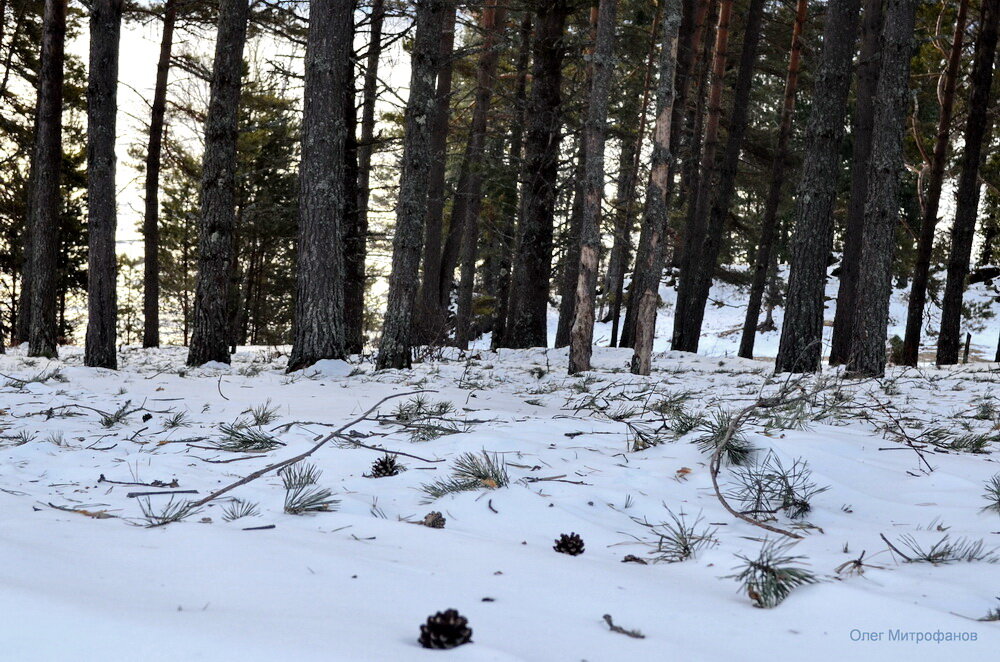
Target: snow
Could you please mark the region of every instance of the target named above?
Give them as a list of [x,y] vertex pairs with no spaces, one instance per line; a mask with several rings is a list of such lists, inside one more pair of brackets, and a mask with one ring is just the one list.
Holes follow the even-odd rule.
[[[1000,471],[995,455],[925,450],[931,473],[891,429],[899,419],[914,437],[920,424],[962,426],[997,437],[997,422],[973,417],[979,405],[997,398],[1000,367],[982,362],[952,369],[893,370],[887,380],[843,383],[850,396],[840,413],[798,429],[767,430],[757,421],[746,429],[753,446],[771,450],[786,464],[803,457],[825,491],[815,496],[795,550],[824,581],[797,589],[776,609],[756,609],[732,578],[739,554],[754,555],[767,532],[729,516],[714,494],[705,456],[688,436],[639,451],[630,450],[627,408],[689,390],[692,410],[741,409],[754,400],[771,373],[768,362],[667,352],[655,356],[652,378],[628,375],[629,351],[597,347],[594,372],[567,378],[565,350],[480,351],[419,364],[410,372],[374,372],[369,362],[331,362],[302,374],[286,375],[284,349],[242,348],[231,366],[184,368],[184,348],[124,349],[119,372],[83,368],[81,350],[63,347],[61,361],[28,360],[18,348],[0,362],[0,490],[0,660],[430,660],[774,660],[996,659],[1000,623],[976,621],[999,604],[998,565],[982,562],[933,565],[902,562],[879,536],[896,543],[908,534],[927,547],[942,537],[982,539],[989,548],[1000,546],[1000,515],[982,511],[984,483]],[[200,498],[268,464],[300,453],[386,396],[422,391],[428,402],[453,402],[459,432],[418,442],[392,420],[363,421],[353,439],[441,462],[399,458],[409,470],[389,478],[364,477],[381,453],[331,441],[310,458],[341,503],[334,512],[295,516],[284,513],[282,478],[271,474],[240,487],[182,522],[146,529],[134,491],[171,491],[175,488],[120,485],[109,481],[177,485]],[[621,563],[626,553],[650,558],[650,532],[631,518],[668,521],[667,508],[714,525],[718,544],[681,563]],[[446,476],[456,456],[482,450],[502,454],[511,476],[509,487],[458,493],[428,503],[420,485]],[[286,445],[259,455],[210,450],[220,426],[274,407],[277,416],[264,427]],[[470,619],[474,643],[449,651],[425,651],[415,642],[425,617],[453,606]],[[976,640],[944,643],[887,640],[892,631],[974,633]],[[231,495],[259,504],[261,516],[226,522],[222,515]],[[552,551],[553,539],[572,530],[583,536],[587,552],[575,558]],[[860,576],[835,571],[864,551],[868,566]],[[646,636],[637,640],[609,631],[602,614]],[[444,530],[417,524],[432,509],[444,514]],[[189,425],[168,430],[164,424],[177,412],[185,412]],[[141,407],[106,428],[102,416]],[[380,406],[384,415],[414,397],[405,395]],[[58,368],[59,377],[22,384],[8,378],[29,380]],[[851,641],[863,631],[881,633],[882,641]],[[788,529],[797,523],[780,514],[772,524]],[[109,515],[97,519],[51,506]],[[150,496],[154,508],[170,497]]]

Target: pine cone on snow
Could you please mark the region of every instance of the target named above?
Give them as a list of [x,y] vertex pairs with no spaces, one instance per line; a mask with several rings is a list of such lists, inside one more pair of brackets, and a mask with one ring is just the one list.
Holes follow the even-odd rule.
[[449,609],[443,612],[438,612],[432,616],[428,617],[426,624],[420,626],[421,633],[418,641],[424,648],[437,649],[449,649],[471,642],[472,631],[468,626],[467,618],[463,617],[455,609]]
[[430,511],[420,523],[431,528],[436,528],[440,529],[445,527],[446,520],[440,512],[436,511]]
[[581,537],[573,531],[569,534],[561,534],[559,539],[555,541],[554,550],[558,552],[570,555],[581,555],[584,551],[584,543]]
[[378,478],[398,475],[404,468],[396,459],[393,455],[387,454],[372,463],[371,472],[367,477]]

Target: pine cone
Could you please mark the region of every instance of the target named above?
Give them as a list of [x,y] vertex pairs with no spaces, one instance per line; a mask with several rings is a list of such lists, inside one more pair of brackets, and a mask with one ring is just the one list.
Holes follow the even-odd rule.
[[430,511],[420,523],[428,527],[440,529],[445,527],[446,520],[440,512],[436,511]]
[[467,618],[463,617],[455,609],[449,609],[443,612],[439,612],[432,616],[428,617],[426,624],[420,625],[420,632],[419,642],[424,648],[437,649],[449,649],[471,642],[472,631],[468,626]]
[[572,555],[581,555],[584,551],[584,543],[581,537],[573,531],[569,534],[561,534],[559,539],[555,541],[554,550],[561,553]]
[[372,463],[371,472],[367,477],[378,478],[398,475],[402,471],[406,468],[398,463],[395,456],[387,454]]

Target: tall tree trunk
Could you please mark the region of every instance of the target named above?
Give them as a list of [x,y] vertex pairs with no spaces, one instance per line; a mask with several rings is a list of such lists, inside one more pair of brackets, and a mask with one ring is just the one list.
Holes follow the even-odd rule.
[[701,246],[689,246],[692,251],[689,300],[686,307],[688,311],[681,320],[684,340],[682,350],[697,352],[706,307],[716,267],[735,190],[736,177],[749,117],[750,95],[758,53],[764,5],[764,0],[751,0],[747,12],[738,76],[733,93],[733,105],[728,130],[728,136],[717,180],[707,193],[713,200],[707,211],[707,225]]
[[427,188],[427,208],[424,233],[421,288],[418,292],[421,304],[421,313],[415,329],[419,334],[419,343],[441,343],[445,337],[457,243],[450,230],[444,242],[443,215],[446,195],[447,149],[454,58],[453,54],[457,8],[457,2],[447,0],[440,30],[438,68],[434,108],[431,123],[431,151],[432,157]]
[[692,202],[694,213],[689,215],[684,234],[680,282],[678,290],[671,347],[675,350],[696,351],[696,340],[690,339],[685,326],[687,316],[693,313],[691,309],[695,288],[695,274],[707,231],[707,223],[711,196],[717,181],[718,167],[716,156],[722,110],[722,98],[728,54],[729,26],[733,4],[733,0],[721,0],[717,25],[712,67],[712,81],[708,99],[708,115],[706,120],[697,191]]
[[477,65],[477,78],[472,120],[461,169],[463,174],[460,178],[451,222],[454,227],[461,229],[461,272],[455,328],[455,345],[462,349],[466,349],[471,338],[472,306],[479,228],[478,220],[482,197],[483,171],[483,157],[487,131],[488,117],[500,53],[499,47],[506,22],[506,7],[490,4],[482,9],[481,24],[484,35],[483,51]]
[[623,126],[625,132],[621,140],[618,176],[614,206],[615,214],[613,244],[609,258],[605,286],[608,315],[612,323],[610,346],[617,346],[620,328],[622,301],[624,294],[624,281],[631,255],[639,167],[647,120],[648,108],[656,59],[662,13],[662,3],[659,3],[654,14],[646,66],[643,76],[641,101],[635,104],[629,92],[625,91],[626,98],[623,102],[623,118],[631,120],[636,127],[634,136]]
[[382,31],[385,15],[384,0],[373,0],[370,18],[370,31],[362,95],[361,133],[357,150],[358,169],[357,198],[357,232],[359,239],[356,244],[347,246],[348,252],[345,256],[346,279],[344,286],[345,347],[349,353],[361,353],[364,343],[364,298],[366,286],[365,264],[367,252],[368,217],[369,213],[371,166],[375,125],[375,110],[378,93],[378,69],[382,46]]
[[964,146],[956,198],[956,209],[951,235],[951,250],[948,263],[940,332],[937,349],[937,365],[949,365],[958,363],[963,299],[970,262],[980,195],[979,169],[982,161],[983,146],[988,144],[993,121],[989,111],[1000,16],[1000,0],[983,0],[981,12],[980,27],[975,47],[967,122],[963,142]]
[[123,0],[94,0],[91,5],[90,22],[90,59],[87,97],[88,105],[87,153],[88,193],[88,319],[84,361],[87,366],[117,369],[116,334],[117,313],[115,232],[117,224],[115,175],[116,165],[115,149],[120,32]]
[[782,332],[776,364],[776,372],[815,372],[820,368],[827,261],[832,247],[833,213],[841,164],[840,149],[843,138],[852,63],[858,33],[860,0],[830,0],[828,4],[821,58],[814,86],[811,111],[806,133],[806,145],[796,204],[791,266]]
[[808,11],[808,0],[798,0],[793,26],[790,52],[782,107],[779,122],[779,130],[770,175],[768,192],[752,274],[752,281],[748,306],[742,333],[739,356],[752,359],[761,306],[771,264],[773,247],[777,232],[777,213],[781,202],[789,140],[791,135],[802,46],[801,35]]
[[858,79],[852,136],[853,148],[851,171],[851,187],[844,236],[844,245],[839,277],[839,284],[829,360],[831,365],[847,364],[851,355],[861,250],[865,220],[865,208],[868,191],[868,178],[872,150],[875,95],[879,72],[879,61],[882,48],[881,39],[885,0],[864,0],[860,58],[857,68]]
[[[671,157],[671,125],[673,117],[673,106],[676,89],[674,84],[681,17],[681,0],[666,0],[662,25],[662,45],[660,54],[656,120],[653,128],[651,172],[646,194],[646,204],[643,222],[645,233],[650,241],[646,252],[648,263],[645,268],[648,273],[658,273],[662,271],[664,254],[663,237],[668,224],[667,194]],[[644,290],[633,294],[639,297],[635,327],[635,349],[631,363],[632,374],[649,375],[657,309],[659,278],[644,280]]]
[[617,0],[600,0],[597,19],[595,45],[591,63],[591,85],[587,118],[583,136],[587,157],[585,165],[578,279],[575,294],[575,314],[571,332],[568,370],[570,374],[590,370],[595,318],[595,301],[601,239],[600,225],[605,177],[605,162],[604,158],[611,79],[614,68],[613,57]]
[[547,346],[546,326],[552,249],[553,221],[559,153],[561,118],[561,85],[562,65],[565,49],[563,35],[569,8],[566,0],[538,0],[536,6],[537,23],[533,47],[534,59],[532,88],[528,105],[524,171],[526,178],[522,188],[522,207],[512,281],[506,344],[514,348]]
[[940,112],[923,217],[921,225],[907,314],[907,319],[901,358],[904,365],[917,366],[920,341],[933,246],[948,150],[953,107],[959,69],[961,62],[967,18],[968,0],[960,0],[955,25],[952,46],[941,86]]
[[392,269],[389,281],[388,302],[376,366],[379,370],[391,368],[409,368],[411,364],[412,318],[417,289],[426,210],[428,175],[433,157],[430,130],[435,101],[435,84],[439,68],[440,50],[439,44],[442,21],[448,3],[443,0],[418,0],[416,7],[416,31],[411,60],[410,90],[405,113],[404,139],[393,248]]
[[353,94],[345,94],[345,90],[353,90],[353,63],[351,55],[353,38],[352,0],[313,0],[310,5],[309,26],[305,59],[305,80],[302,131],[302,159],[299,178],[300,194],[297,248],[297,280],[292,350],[288,364],[289,372],[305,368],[322,359],[336,359],[345,357],[343,280],[345,271],[341,246],[346,223],[347,198],[345,188],[346,145],[348,132],[346,106],[348,102],[353,107]]
[[[513,107],[515,116],[510,133],[510,146],[508,166],[515,182],[506,193],[505,198],[510,199],[517,210],[523,209],[518,203],[518,185],[524,165],[522,156],[523,140],[523,128],[526,122],[527,102],[527,79],[531,53],[533,15],[531,11],[525,9],[519,28],[519,39],[515,67],[517,76],[515,86]],[[516,241],[517,223],[514,221],[509,223],[509,231],[503,244],[503,250],[501,261],[498,297],[498,308],[491,340],[491,349],[496,349],[505,345],[506,340],[513,266],[512,262]],[[517,211],[504,216],[517,219]]]
[[[367,222],[361,218],[359,206],[359,170],[357,129],[358,125],[355,80],[357,65],[355,54],[352,48],[346,61],[345,72],[346,82],[341,96],[345,114],[345,131],[343,180],[344,184],[344,212],[343,249],[344,283],[342,288],[344,297],[343,310],[344,346],[346,354],[360,354],[363,350],[364,291],[367,232]],[[348,304],[347,293],[350,285],[361,282],[361,287],[351,287],[351,295],[356,298]],[[359,316],[359,323],[347,324],[347,313]],[[351,31],[356,29],[352,19]],[[355,8],[358,0],[351,0]]]
[[[682,2],[682,12],[675,69],[675,98],[671,121],[670,160],[666,177],[666,191],[668,207],[673,188],[674,174],[679,161],[686,119],[694,119],[687,113],[688,99],[696,78],[701,78],[696,66],[705,47],[705,30],[713,0],[700,0],[696,8],[689,2]],[[646,280],[653,280],[652,286],[658,294],[662,268],[655,273],[647,272],[656,259],[647,254],[651,247],[650,225],[644,222],[640,225],[640,234],[636,250],[635,264],[629,286],[629,296],[619,346],[624,347],[634,347],[635,332],[635,321],[642,293],[647,287]],[[670,231],[669,224],[660,230],[665,233]],[[667,236],[658,237],[658,242],[666,242]]]
[[31,214],[31,261],[29,356],[52,358],[57,357],[57,265],[59,257],[59,225],[63,79],[66,24],[66,0],[45,0],[38,88],[34,158],[32,167]]
[[917,0],[888,0],[880,46],[881,58],[875,101],[872,144],[857,290],[857,307],[854,314],[853,350],[848,358],[847,368],[849,373],[860,376],[882,377],[886,363],[886,334],[892,290],[891,280],[896,228],[899,221],[899,190],[903,164],[902,142],[908,110],[908,85],[910,62],[913,52],[914,30]]
[[220,0],[217,37],[210,91],[209,108],[205,123],[205,140],[201,189],[201,211],[198,256],[198,275],[195,296],[191,343],[187,360],[188,365],[197,366],[212,361],[229,364],[228,335],[230,284],[235,263],[234,242],[236,183],[233,165],[236,161],[238,132],[238,111],[241,86],[242,56],[246,40],[249,6],[247,0]]
[[576,162],[570,178],[573,191],[573,199],[567,223],[567,228],[563,240],[566,246],[558,278],[559,310],[554,347],[561,348],[570,345],[570,334],[575,313],[576,303],[575,291],[579,275],[581,246],[580,239],[583,213],[584,185],[586,162],[586,143],[581,130],[577,148]]
[[167,0],[164,7],[163,24],[151,112],[146,160],[146,172],[143,229],[144,245],[143,311],[143,348],[158,347],[160,343],[159,330],[159,181],[167,88],[178,0]]

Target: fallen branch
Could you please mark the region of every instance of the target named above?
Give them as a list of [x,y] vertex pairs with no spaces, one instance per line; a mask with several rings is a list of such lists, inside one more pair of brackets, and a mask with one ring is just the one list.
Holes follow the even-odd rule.
[[610,614],[606,614],[602,617],[608,625],[611,631],[625,635],[632,638],[643,639],[646,637],[639,630],[629,630],[615,624]]
[[191,504],[192,508],[201,506],[239,487],[270,473],[277,471],[309,457],[333,439],[339,436],[344,432],[365,419],[387,401],[401,397],[411,396],[426,392],[428,390],[420,390],[416,391],[394,394],[384,397],[360,416],[343,425],[339,428],[322,439],[306,451],[290,458],[267,466],[250,474],[243,478],[222,488]]

